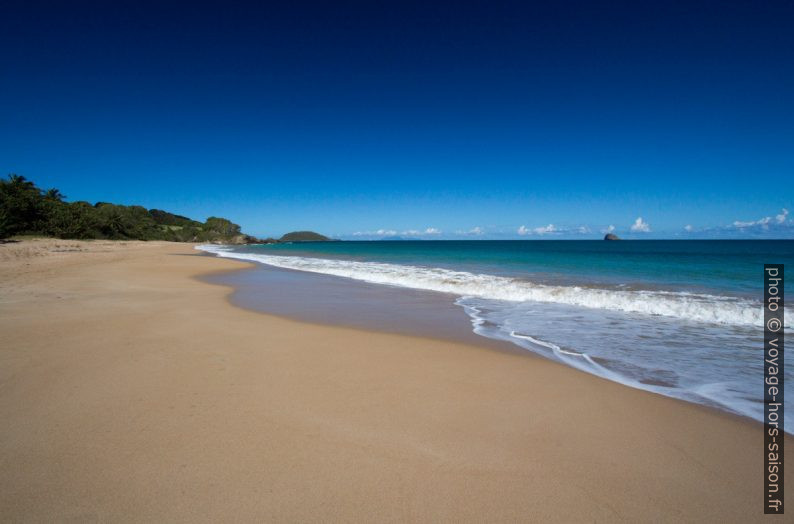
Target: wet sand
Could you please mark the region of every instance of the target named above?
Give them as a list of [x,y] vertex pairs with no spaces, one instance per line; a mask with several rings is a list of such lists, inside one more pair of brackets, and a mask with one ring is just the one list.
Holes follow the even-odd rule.
[[455,305],[456,295],[368,283],[340,277],[273,267],[255,263],[253,267],[239,271],[215,273],[201,279],[207,282],[235,288],[228,298],[233,305],[260,312],[310,323],[340,326],[374,331],[418,336],[455,341],[512,351],[527,352],[512,344],[476,335],[472,330],[471,320],[461,307]]

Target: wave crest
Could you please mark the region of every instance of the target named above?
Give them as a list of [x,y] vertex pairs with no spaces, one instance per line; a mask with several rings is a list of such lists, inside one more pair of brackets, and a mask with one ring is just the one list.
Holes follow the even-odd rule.
[[[200,245],[196,249],[229,258],[253,261],[281,268],[343,277],[372,283],[499,300],[544,302],[652,315],[659,315],[693,321],[740,326],[763,326],[763,315],[760,303],[741,298],[680,292],[612,289],[540,284],[521,279],[440,268],[372,262],[237,252],[226,246]],[[792,318],[787,307],[786,318]],[[785,328],[791,327],[787,320]]]

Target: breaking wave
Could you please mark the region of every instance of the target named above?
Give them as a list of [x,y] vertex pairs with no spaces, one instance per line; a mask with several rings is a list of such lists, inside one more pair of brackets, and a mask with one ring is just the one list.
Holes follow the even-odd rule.
[[[253,261],[281,268],[344,277],[366,282],[447,293],[463,296],[518,302],[530,301],[677,318],[691,321],[738,326],[763,326],[761,303],[741,298],[704,294],[655,290],[632,290],[577,286],[548,285],[516,278],[451,270],[442,268],[360,261],[238,252],[226,246],[212,245],[199,245],[197,249],[223,257]],[[793,318],[787,311],[786,318]],[[791,327],[787,320],[785,328]]]

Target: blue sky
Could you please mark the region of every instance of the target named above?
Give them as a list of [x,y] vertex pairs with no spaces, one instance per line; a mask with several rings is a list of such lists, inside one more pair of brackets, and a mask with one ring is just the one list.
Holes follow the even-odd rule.
[[228,217],[255,235],[278,235],[290,230],[311,229],[342,238],[375,238],[394,235],[429,238],[597,238],[612,226],[618,235],[638,238],[757,237],[794,238],[794,223],[784,210],[794,207],[794,113],[794,6],[789,2],[611,2],[568,2],[408,3],[224,3],[112,2],[53,4],[3,2],[0,17],[0,171],[21,173],[44,187],[58,187],[72,200],[107,201],[160,208],[200,219],[212,215]]

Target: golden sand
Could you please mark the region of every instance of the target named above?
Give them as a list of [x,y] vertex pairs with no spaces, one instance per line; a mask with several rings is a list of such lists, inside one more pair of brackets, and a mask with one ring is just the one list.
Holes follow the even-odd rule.
[[0,521],[378,521],[750,522],[762,520],[762,432],[760,424],[620,385],[538,358],[453,342],[300,323],[235,308],[225,299],[230,290],[194,279],[202,273],[247,267],[245,263],[198,254],[190,244],[44,240],[0,244]]

